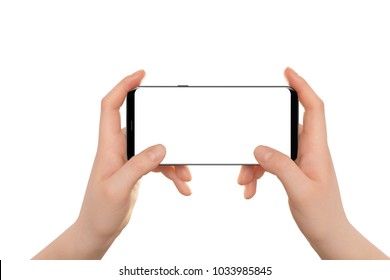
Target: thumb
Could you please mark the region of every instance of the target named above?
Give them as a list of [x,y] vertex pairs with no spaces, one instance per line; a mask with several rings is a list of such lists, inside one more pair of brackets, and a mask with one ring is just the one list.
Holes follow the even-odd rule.
[[163,145],[159,144],[148,148],[138,154],[134,156],[123,165],[111,178],[111,182],[116,188],[120,188],[124,191],[130,192],[139,179],[151,171],[158,167],[161,162],[165,156],[166,150]]
[[264,170],[277,176],[283,185],[289,197],[295,197],[302,189],[307,183],[308,179],[304,173],[300,169],[292,159],[286,155],[276,150],[269,147],[263,146],[259,146],[255,149],[254,154],[256,159],[263,168]]

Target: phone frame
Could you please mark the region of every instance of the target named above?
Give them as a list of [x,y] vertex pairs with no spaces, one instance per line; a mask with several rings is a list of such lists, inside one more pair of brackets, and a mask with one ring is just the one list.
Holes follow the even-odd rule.
[[[297,93],[292,87],[288,86],[190,86],[186,85],[168,86],[154,86],[146,85],[140,86],[128,92],[126,100],[126,132],[127,140],[126,138],[127,150],[127,160],[134,156],[135,150],[135,120],[135,112],[134,108],[135,104],[135,93],[138,88],[174,88],[181,87],[204,88],[286,88],[290,91],[291,101],[291,122],[290,127],[291,131],[290,144],[290,150],[291,152],[290,157],[293,161],[297,158],[298,150],[298,137],[299,115],[299,102]],[[175,164],[178,165],[246,165],[254,165],[252,164],[239,164],[235,163],[229,164],[213,164],[208,163],[204,164]],[[163,166],[172,164],[160,164]]]

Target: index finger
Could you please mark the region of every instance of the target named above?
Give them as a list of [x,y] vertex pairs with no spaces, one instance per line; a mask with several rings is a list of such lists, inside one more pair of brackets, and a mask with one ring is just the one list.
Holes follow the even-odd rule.
[[101,140],[103,144],[112,139],[111,137],[117,133],[121,133],[120,116],[119,109],[123,104],[126,97],[129,91],[139,86],[145,74],[144,70],[139,70],[131,75],[126,77],[120,82],[102,99],[101,104],[101,111],[99,133],[99,143]]
[[313,144],[325,144],[327,140],[326,129],[325,115],[324,110],[324,106],[323,102],[305,80],[301,77],[293,70],[290,68],[286,68],[285,75],[288,81],[290,86],[296,90],[300,101],[303,106],[305,110],[303,126],[303,131],[309,141]]

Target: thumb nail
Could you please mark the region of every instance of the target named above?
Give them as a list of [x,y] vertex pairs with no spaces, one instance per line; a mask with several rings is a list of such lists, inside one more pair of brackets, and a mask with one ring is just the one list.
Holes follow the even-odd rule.
[[266,163],[272,155],[272,150],[267,147],[263,146],[259,146],[255,149],[254,154],[256,158],[259,162],[260,163]]
[[147,154],[150,159],[151,160],[155,162],[156,161],[160,161],[163,156],[164,156],[165,152],[165,148],[163,145],[160,144],[150,147],[147,153]]

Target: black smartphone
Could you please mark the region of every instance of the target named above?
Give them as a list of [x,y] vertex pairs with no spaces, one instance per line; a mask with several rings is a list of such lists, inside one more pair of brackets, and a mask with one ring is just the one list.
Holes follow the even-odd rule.
[[167,148],[166,156],[160,165],[254,165],[258,164],[253,154],[254,149],[259,145],[266,145],[276,149],[290,156],[294,161],[297,157],[298,141],[298,98],[296,92],[293,88],[286,86],[141,86],[129,92],[127,98],[127,157],[130,158],[150,146],[157,144],[162,144]]

